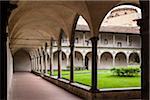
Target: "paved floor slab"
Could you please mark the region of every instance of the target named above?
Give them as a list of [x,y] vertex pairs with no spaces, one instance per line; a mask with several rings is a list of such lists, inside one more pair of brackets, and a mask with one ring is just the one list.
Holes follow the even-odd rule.
[[11,97],[12,99],[10,100],[82,100],[82,99],[62,89],[53,84],[48,82],[40,77],[35,75],[31,73],[25,72],[16,72],[18,73],[14,73],[13,78],[12,90]]

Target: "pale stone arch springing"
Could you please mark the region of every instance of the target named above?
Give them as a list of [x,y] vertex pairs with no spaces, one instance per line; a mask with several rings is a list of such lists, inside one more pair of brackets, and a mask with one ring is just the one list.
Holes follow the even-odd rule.
[[134,52],[130,54],[129,57],[129,65],[140,65],[140,58],[138,53]]
[[127,66],[127,57],[125,53],[121,52],[120,52],[116,54],[115,59],[115,66],[118,67],[123,67]]
[[108,69],[112,68],[113,64],[113,57],[111,53],[109,52],[103,52],[105,53],[101,54],[100,59],[100,68],[103,69]]

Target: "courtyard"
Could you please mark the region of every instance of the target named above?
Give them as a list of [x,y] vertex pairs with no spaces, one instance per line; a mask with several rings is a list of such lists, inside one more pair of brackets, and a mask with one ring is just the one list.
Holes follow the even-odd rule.
[[[140,87],[141,85],[141,76],[139,73],[137,76],[131,77],[121,77],[113,75],[113,73],[109,70],[98,70],[97,72],[98,82],[97,86],[99,89],[114,88],[123,88],[136,87]],[[85,85],[90,86],[91,86],[91,70],[81,70],[79,71],[74,71],[74,82]],[[62,70],[62,78],[68,80],[70,79],[70,71],[66,70]],[[56,69],[54,72],[54,77],[55,75],[57,79],[58,72]],[[49,74],[50,74],[49,70],[48,73]]]

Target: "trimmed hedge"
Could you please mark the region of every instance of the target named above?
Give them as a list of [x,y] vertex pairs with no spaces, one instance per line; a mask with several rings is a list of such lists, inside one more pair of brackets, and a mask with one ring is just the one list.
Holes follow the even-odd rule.
[[112,68],[111,70],[115,76],[116,75],[122,77],[132,77],[137,76],[140,72],[141,71],[140,67],[121,67],[119,68]]
[[[86,68],[87,67],[75,66],[74,65],[74,70],[77,70],[75,71],[80,70],[85,70]],[[68,69],[66,70],[70,70],[70,66],[65,67]]]

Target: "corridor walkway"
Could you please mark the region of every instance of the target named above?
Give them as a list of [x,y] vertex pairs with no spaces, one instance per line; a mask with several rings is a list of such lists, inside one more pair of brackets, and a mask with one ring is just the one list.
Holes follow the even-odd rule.
[[48,82],[40,77],[35,75],[31,73],[25,72],[16,72],[18,73],[14,73],[13,78],[12,97],[11,95],[12,99],[13,100],[81,100],[80,98],[60,88],[51,83]]

